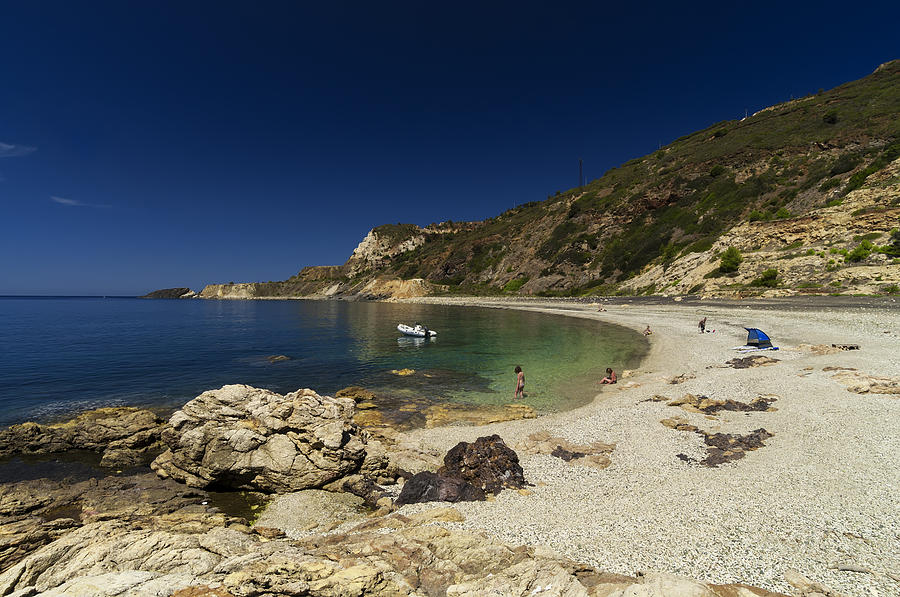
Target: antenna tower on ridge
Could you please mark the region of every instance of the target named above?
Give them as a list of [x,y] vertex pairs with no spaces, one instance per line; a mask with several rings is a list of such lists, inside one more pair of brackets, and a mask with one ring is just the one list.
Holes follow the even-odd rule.
[[579,168],[578,187],[580,187],[584,185],[583,171],[583,161],[580,157],[579,160]]

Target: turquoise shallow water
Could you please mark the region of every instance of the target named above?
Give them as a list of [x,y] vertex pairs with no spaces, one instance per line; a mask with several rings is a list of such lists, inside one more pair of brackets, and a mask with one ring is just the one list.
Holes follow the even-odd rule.
[[[0,297],[0,425],[64,417],[86,408],[122,404],[174,409],[205,390],[231,383],[244,383],[284,393],[306,386],[328,395],[347,385],[359,385],[398,397],[480,404],[510,403],[515,385],[514,367],[521,364],[526,374],[526,402],[541,411],[564,410],[587,402],[598,391],[595,382],[609,365],[618,368],[637,361],[647,347],[642,336],[629,330],[582,319],[509,310],[428,305],[302,301],[226,301]],[[440,333],[428,341],[400,337],[396,324],[421,322]],[[410,376],[397,376],[390,371],[408,368],[416,371]],[[267,356],[285,354],[291,359],[273,363]]]

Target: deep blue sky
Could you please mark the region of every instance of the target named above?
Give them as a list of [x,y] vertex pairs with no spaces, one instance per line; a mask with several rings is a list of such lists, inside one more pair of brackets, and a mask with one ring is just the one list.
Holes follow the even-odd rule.
[[699,128],[871,73],[881,62],[900,57],[900,4],[754,3],[624,3],[614,9],[599,2],[322,2],[79,2],[0,2],[0,294],[136,294],[162,287],[287,278],[306,265],[342,263],[371,227],[384,223],[483,219],[577,183],[577,158],[583,157],[588,178]]

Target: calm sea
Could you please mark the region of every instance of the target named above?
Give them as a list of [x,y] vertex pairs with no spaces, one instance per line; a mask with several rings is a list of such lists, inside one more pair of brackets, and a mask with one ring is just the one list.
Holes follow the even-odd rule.
[[[126,298],[0,297],[0,426],[29,420],[46,421],[62,418],[89,408],[111,405],[134,405],[173,410],[205,390],[242,382],[283,393],[307,386],[327,395],[351,384],[397,395],[465,403],[502,404],[510,402],[515,386],[514,366],[521,365],[527,375],[526,402],[541,411],[564,410],[590,401],[607,365],[618,369],[637,361],[647,347],[641,335],[619,327],[568,317],[504,310],[427,305],[326,301],[249,301],[149,300]],[[395,327],[399,323],[424,323],[438,332],[438,337],[427,341],[401,337]],[[414,369],[413,375],[398,376],[391,370]],[[272,355],[285,355],[290,359],[270,362]]]

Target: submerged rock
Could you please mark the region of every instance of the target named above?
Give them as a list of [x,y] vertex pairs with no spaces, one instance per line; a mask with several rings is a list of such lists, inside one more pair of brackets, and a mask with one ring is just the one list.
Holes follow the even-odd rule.
[[64,422],[46,425],[30,422],[14,425],[0,431],[0,456],[60,453],[71,450],[86,450],[103,453],[101,464],[105,466],[127,466],[137,464],[162,451],[161,436],[163,421],[151,411],[132,407],[106,407],[85,412],[72,419]]
[[162,437],[170,448],[150,465],[160,476],[173,478],[194,487],[216,487],[282,493],[320,487],[356,475],[382,478],[390,475],[384,450],[352,421],[354,410],[352,399],[321,396],[309,388],[283,395],[245,385],[227,385],[218,390],[207,391],[188,403],[171,417]]

